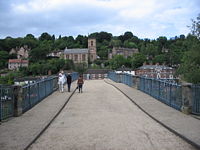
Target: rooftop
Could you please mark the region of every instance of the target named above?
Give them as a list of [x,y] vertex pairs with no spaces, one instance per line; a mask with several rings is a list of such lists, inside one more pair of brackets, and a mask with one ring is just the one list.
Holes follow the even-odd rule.
[[79,48],[71,49],[67,49],[67,47],[64,51],[64,54],[81,54],[79,53],[83,54],[83,53],[87,54],[88,53],[88,49],[77,49]]
[[9,63],[28,63],[28,60],[16,59],[9,59]]
[[162,65],[144,65],[138,68],[139,69],[159,69],[157,68],[162,69],[172,69],[174,68]]

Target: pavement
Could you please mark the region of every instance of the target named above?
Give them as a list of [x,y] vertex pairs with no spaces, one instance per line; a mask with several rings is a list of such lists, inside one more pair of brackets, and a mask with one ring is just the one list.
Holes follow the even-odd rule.
[[[72,93],[73,92],[67,92],[66,89],[67,88],[65,85],[65,92],[61,93],[57,91],[53,93],[49,96],[47,97],[38,104],[36,105],[31,109],[19,117],[14,117],[10,119],[6,122],[3,122],[0,126],[0,150],[22,150],[28,146],[30,142],[37,137],[40,133],[49,123],[63,106]],[[74,81],[71,86],[71,90],[75,90],[76,84]]]
[[[82,93],[75,92],[68,103],[63,109],[62,111],[43,134],[33,144],[29,149],[36,150],[52,150],[64,150],[115,150],[166,150],[170,149],[179,150],[195,150],[194,144],[197,148],[200,143],[200,120],[180,112],[164,104],[150,96],[140,91],[123,84],[114,82],[108,79],[105,79],[105,83],[103,80],[90,80],[85,82]],[[54,92],[37,105],[19,117],[13,118],[8,121],[1,124],[0,127],[0,150],[21,150],[27,147],[40,133],[49,123],[63,106],[71,95],[73,93],[63,92],[65,93]],[[71,89],[75,89],[76,85],[74,82]],[[182,138],[186,139],[191,145],[184,141]],[[124,93],[122,94],[119,90],[120,90]],[[118,91],[115,87],[119,89]]]
[[200,119],[196,118],[191,115],[187,115],[177,110],[172,108],[156,99],[143,92],[136,89],[128,86],[124,84],[120,83],[113,82],[112,80],[107,79],[104,81],[116,87],[128,97],[134,103],[139,107],[147,114],[155,120],[179,136],[183,138],[190,143],[200,149]]
[[49,127],[41,136],[30,148],[30,150],[101,150],[167,150],[171,149],[176,150],[194,150],[195,148],[155,121],[142,111],[125,96],[114,87],[106,83],[102,80],[90,80],[85,82],[83,89],[83,93],[74,93],[69,102],[60,114]]

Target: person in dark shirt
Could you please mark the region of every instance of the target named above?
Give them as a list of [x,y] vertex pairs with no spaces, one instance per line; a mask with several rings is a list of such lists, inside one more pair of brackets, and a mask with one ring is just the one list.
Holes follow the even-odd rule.
[[71,75],[68,73],[67,78],[68,91],[69,93],[70,91],[72,79]]
[[84,76],[80,75],[77,81],[77,85],[79,90],[79,94],[81,92],[82,94],[82,88],[84,83],[83,78],[83,77]]

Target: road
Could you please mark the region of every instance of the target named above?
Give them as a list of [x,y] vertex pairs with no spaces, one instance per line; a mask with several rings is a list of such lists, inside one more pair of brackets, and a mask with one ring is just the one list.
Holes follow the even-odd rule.
[[120,92],[112,86],[107,84],[102,80],[91,80],[85,82],[83,89],[83,93],[75,93],[67,105],[61,113],[44,133],[30,148],[32,150],[48,149],[49,150],[172,150],[193,150],[194,148],[183,140],[156,122],[144,113]]

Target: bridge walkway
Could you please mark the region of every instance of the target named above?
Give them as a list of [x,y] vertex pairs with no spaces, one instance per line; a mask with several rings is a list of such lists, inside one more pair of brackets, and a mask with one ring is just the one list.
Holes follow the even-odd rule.
[[[194,118],[183,114],[171,108],[149,96],[139,91],[122,84],[114,82],[110,80],[90,80],[85,82],[83,93],[79,93],[75,92],[66,106],[59,115],[52,123],[49,127],[30,148],[34,150],[43,149],[57,149],[86,150],[101,149],[116,150],[121,149],[134,150],[146,150],[167,149],[184,150],[195,149],[195,148],[165,128],[157,122],[159,122],[173,131],[177,129],[184,133],[185,129],[196,131],[196,133],[187,131],[186,137],[192,136],[198,138],[191,142],[198,144],[200,120]],[[0,146],[2,150],[7,149],[24,149],[40,132],[49,122],[65,103],[72,93],[65,92],[63,93],[55,92],[33,108],[21,116],[10,120],[0,125]],[[124,95],[111,85],[107,84],[106,82],[112,84],[124,92]],[[176,122],[180,122],[181,115],[185,120],[184,124]],[[133,104],[127,97],[127,96],[133,100],[137,105]],[[77,84],[73,83],[73,88],[74,90]],[[174,126],[169,126],[168,122]]]

